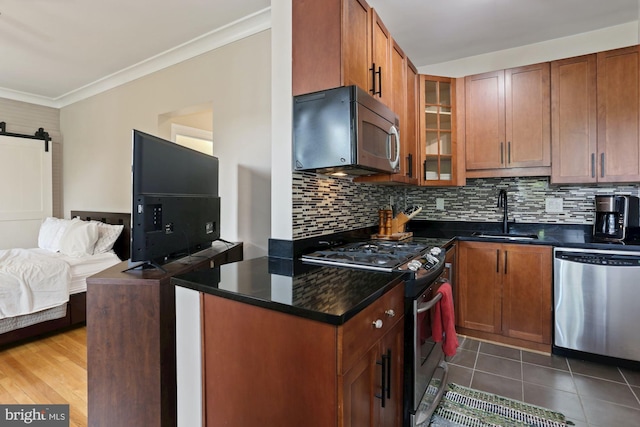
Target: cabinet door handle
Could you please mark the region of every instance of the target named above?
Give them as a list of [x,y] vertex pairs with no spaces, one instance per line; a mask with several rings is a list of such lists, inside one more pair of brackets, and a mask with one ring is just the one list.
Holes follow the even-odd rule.
[[423,162],[423,175],[425,182],[427,179],[426,175],[427,167],[427,163],[426,158]]
[[594,178],[595,178],[595,153],[592,153],[591,156],[591,177]]
[[413,161],[412,163],[412,155],[410,152],[407,157],[407,176],[411,178],[412,178],[413,173],[412,170]]
[[501,159],[500,163],[503,164],[504,164],[504,143],[502,142],[500,142],[500,153]]
[[387,349],[386,361],[387,380],[386,382],[387,398],[391,400],[391,372],[392,360],[391,355],[392,357],[391,349]]
[[604,177],[605,175],[605,152],[601,153],[601,177]]
[[372,63],[372,67],[369,70],[371,73],[372,82],[371,80],[372,85],[370,91],[372,95],[375,95],[376,92],[375,88],[376,84],[375,75],[376,75],[375,68],[375,63]]
[[[376,94],[382,97],[381,84],[381,66],[379,66],[377,72],[376,70],[375,63],[373,63],[371,68],[369,70],[372,74],[372,87],[369,91],[373,94],[371,95],[376,95]],[[376,75],[378,75],[378,89],[376,92]]]
[[499,273],[499,249],[496,249],[496,272]]
[[504,273],[506,276],[507,272],[507,265],[508,255],[508,251],[505,250],[504,261]]
[[381,393],[375,395],[375,397],[381,399],[381,407],[383,408],[385,407],[387,395],[386,396],[387,367],[386,369],[387,361],[387,356],[382,354],[381,361],[376,361],[376,364],[381,366],[381,382],[382,380],[381,389]]
[[507,163],[510,164],[511,162],[511,148],[510,141],[508,141],[507,148]]

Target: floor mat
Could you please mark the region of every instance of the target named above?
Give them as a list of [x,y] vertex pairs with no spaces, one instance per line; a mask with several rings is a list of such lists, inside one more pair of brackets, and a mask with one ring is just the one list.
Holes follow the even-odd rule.
[[442,399],[431,418],[430,426],[437,427],[542,427],[563,427],[574,423],[567,422],[563,414],[551,410],[493,394],[461,386],[450,382]]

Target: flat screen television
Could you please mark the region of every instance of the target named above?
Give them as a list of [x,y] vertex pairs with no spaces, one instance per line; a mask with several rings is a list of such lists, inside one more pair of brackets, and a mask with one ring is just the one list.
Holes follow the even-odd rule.
[[158,267],[174,259],[186,256],[210,246],[212,242],[220,238],[220,199],[218,193],[218,159],[214,157],[146,133],[134,129],[132,133],[132,207],[131,264],[136,263],[140,266],[153,266]]

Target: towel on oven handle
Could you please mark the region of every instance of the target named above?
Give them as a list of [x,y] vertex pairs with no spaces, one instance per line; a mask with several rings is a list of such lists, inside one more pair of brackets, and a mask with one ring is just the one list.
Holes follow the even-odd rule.
[[456,354],[456,350],[459,345],[455,328],[455,317],[451,284],[445,280],[436,292],[442,294],[442,298],[435,304],[432,328],[433,341],[438,342],[442,342],[442,346],[445,356],[452,356]]

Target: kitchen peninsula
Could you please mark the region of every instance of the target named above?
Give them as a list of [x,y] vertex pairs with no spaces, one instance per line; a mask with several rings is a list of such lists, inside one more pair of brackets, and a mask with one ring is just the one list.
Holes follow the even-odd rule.
[[[291,262],[264,257],[180,275],[172,279],[173,284],[199,292],[202,309],[203,363],[203,416],[208,426],[229,425],[327,426],[332,425],[358,426],[373,425],[370,417],[391,419],[391,425],[400,425],[402,414],[403,322],[404,296],[401,274],[376,272],[341,268],[297,265],[297,271],[291,276],[277,274],[282,266]],[[383,409],[374,395],[379,392],[379,362],[387,351],[392,354],[388,374],[392,381],[387,385],[390,396]]]

